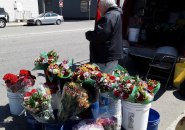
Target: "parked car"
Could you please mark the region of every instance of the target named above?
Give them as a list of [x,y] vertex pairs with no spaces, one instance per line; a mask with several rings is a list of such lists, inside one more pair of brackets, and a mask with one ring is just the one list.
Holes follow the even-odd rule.
[[28,19],[27,21],[27,25],[37,25],[38,26],[44,24],[55,24],[60,25],[62,21],[63,22],[64,21],[63,16],[60,15],[55,13],[47,12],[49,13],[43,13],[41,14],[37,17],[32,19]]
[[0,28],[4,28],[5,27],[7,22],[9,22],[9,16],[7,12],[5,12],[4,8],[0,8]]

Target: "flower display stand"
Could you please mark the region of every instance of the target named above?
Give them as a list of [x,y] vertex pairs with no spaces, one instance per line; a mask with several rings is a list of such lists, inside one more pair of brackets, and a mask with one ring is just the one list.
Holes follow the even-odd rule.
[[23,101],[23,99],[19,93],[15,93],[9,92],[7,90],[7,96],[9,100],[9,103],[10,113],[14,115],[20,115],[21,113],[24,109],[22,105]]
[[122,101],[122,125],[124,129],[129,130],[146,130],[147,128],[148,119],[149,115],[149,111],[151,107],[151,103],[147,104],[133,103],[125,101]]

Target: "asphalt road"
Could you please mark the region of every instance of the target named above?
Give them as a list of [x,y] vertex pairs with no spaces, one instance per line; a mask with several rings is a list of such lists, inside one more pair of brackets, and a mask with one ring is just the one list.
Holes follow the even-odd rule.
[[[33,66],[34,59],[39,56],[40,52],[47,52],[53,49],[57,51],[60,57],[59,59],[72,58],[76,61],[80,61],[85,60],[89,58],[89,53],[88,42],[85,38],[85,32],[88,30],[92,30],[94,25],[94,20],[90,21],[71,21],[65,22],[60,25],[30,26],[26,26],[8,27],[0,30],[0,77],[9,72],[14,73],[18,73],[20,69],[27,69],[32,70]],[[157,97],[157,100],[152,103],[152,107],[159,112],[161,117],[159,126],[159,130],[166,130],[178,117],[185,109],[185,105],[184,101],[178,94],[175,89],[169,89],[165,91],[160,90],[160,91]],[[0,130],[26,130],[24,118],[13,116],[9,113],[8,103],[8,99],[6,95],[6,89],[2,84],[4,83],[1,77],[0,80],[1,85],[0,90]],[[128,70],[134,70],[134,74],[138,73],[142,73],[143,67],[141,70],[131,59],[128,66]],[[44,82],[43,77],[37,76],[37,84]],[[32,71],[33,74],[37,75],[41,71]],[[148,68],[144,68],[145,71]]]

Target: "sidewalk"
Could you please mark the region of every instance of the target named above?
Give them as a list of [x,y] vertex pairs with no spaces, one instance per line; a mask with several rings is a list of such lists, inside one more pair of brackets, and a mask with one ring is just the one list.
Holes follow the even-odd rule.
[[26,22],[9,22],[9,24],[8,22],[6,26],[9,27],[19,26],[23,26],[27,24]]

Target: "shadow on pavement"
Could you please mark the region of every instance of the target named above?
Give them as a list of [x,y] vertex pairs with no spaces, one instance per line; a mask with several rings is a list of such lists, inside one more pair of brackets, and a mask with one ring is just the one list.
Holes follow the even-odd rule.
[[176,98],[180,100],[185,101],[185,98],[180,95],[178,90],[177,90],[173,92],[173,94]]
[[15,116],[10,113],[9,109],[9,105],[8,104],[4,106],[0,106],[0,129],[3,128],[6,130],[25,130],[27,129],[25,117],[23,116]]

